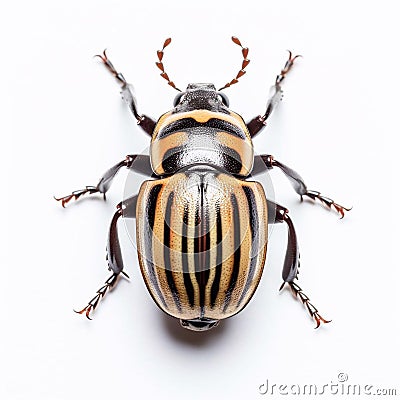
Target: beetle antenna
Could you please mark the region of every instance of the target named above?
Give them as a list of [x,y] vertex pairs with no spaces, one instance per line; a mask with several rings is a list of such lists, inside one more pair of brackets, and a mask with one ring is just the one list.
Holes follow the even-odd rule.
[[231,86],[232,85],[238,82],[238,79],[246,73],[245,69],[250,62],[251,61],[247,59],[247,57],[249,50],[247,47],[243,47],[240,41],[237,37],[233,36],[231,37],[232,41],[243,49],[242,50],[243,59],[241,68],[237,74],[236,77],[226,84],[221,88],[218,90],[220,91]]
[[156,62],[157,67],[162,71],[161,76],[162,77],[167,80],[168,84],[175,89],[180,92],[182,92],[182,90],[176,87],[174,83],[170,79],[167,73],[165,72],[164,67],[162,60],[164,55],[164,49],[170,44],[172,40],[171,38],[167,38],[164,43],[162,50],[158,50],[157,53],[158,58],[159,62]]

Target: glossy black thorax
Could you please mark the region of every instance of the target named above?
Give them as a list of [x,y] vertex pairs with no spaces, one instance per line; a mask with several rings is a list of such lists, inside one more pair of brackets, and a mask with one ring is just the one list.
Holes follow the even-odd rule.
[[214,84],[190,84],[185,92],[178,94],[175,100],[175,108],[161,116],[156,125],[152,139],[150,155],[154,172],[160,176],[173,174],[191,165],[210,165],[233,175],[246,176],[250,173],[253,163],[254,154],[251,138],[242,117],[230,110],[227,105],[228,101],[226,97],[215,90]]

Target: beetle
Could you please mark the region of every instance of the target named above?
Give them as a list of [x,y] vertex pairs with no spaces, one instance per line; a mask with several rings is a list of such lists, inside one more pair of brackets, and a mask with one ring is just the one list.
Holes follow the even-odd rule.
[[316,191],[309,190],[299,174],[270,155],[255,155],[252,138],[262,130],[282,99],[282,83],[299,56],[291,53],[272,86],[265,113],[257,116],[246,123],[242,117],[229,108],[229,101],[223,90],[237,83],[247,70],[249,49],[243,46],[238,38],[232,36],[232,41],[241,48],[243,58],[240,70],[234,78],[218,90],[211,83],[192,83],[183,91],[178,88],[165,71],[163,60],[165,48],[171,43],[170,37],[165,41],[161,50],[157,51],[157,66],[161,71],[161,75],[177,92],[172,109],[156,120],[138,112],[133,87],[113,65],[105,51],[97,56],[120,85],[122,97],[129,107],[138,124],[151,138],[150,155],[129,155],[106,172],[96,186],[87,186],[64,197],[56,198],[64,206],[72,199],[77,199],[86,194],[106,194],[117,172],[124,167],[152,178],[143,182],[138,193],[120,202],[111,221],[107,244],[108,269],[113,273],[83,309],[77,312],[89,318],[103,297],[116,283],[121,274],[128,276],[125,272],[118,235],[117,222],[122,218],[136,218],[137,246],[140,269],[147,288],[155,303],[167,314],[178,319],[183,327],[195,331],[204,331],[217,326],[219,322],[240,312],[248,303],[258,286],[264,267],[267,248],[268,224],[285,223],[288,233],[287,249],[282,272],[283,283],[280,290],[287,284],[295,296],[301,300],[316,323],[316,328],[329,321],[323,318],[296,282],[299,265],[299,249],[296,233],[288,209],[268,199],[261,183],[248,179],[274,168],[281,170],[290,181],[297,194],[313,200],[317,199],[343,216],[349,209]]

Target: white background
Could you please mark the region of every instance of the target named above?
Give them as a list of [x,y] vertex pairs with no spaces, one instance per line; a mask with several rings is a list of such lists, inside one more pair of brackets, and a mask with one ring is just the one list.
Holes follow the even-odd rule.
[[[399,88],[398,23],[395,2],[243,1],[209,1],[178,3],[155,1],[55,1],[9,2],[1,11],[0,113],[1,133],[3,250],[1,266],[0,393],[1,399],[131,399],[135,398],[196,399],[258,399],[260,384],[325,384],[336,383],[340,372],[348,374],[348,383],[399,389],[399,341],[398,182]],[[194,333],[181,329],[177,322],[162,314],[153,303],[140,276],[135,250],[121,225],[126,269],[132,280],[122,280],[96,311],[92,323],[71,310],[82,307],[106,278],[105,244],[109,221],[123,193],[126,172],[119,174],[105,202],[94,196],[63,209],[51,198],[95,183],[104,171],[128,154],[144,152],[149,142],[119,97],[117,85],[93,55],[108,47],[111,60],[136,87],[139,110],[156,118],[171,107],[175,93],[157,74],[155,53],[167,36],[174,39],[165,56],[166,70],[177,85],[184,88],[188,82],[212,81],[221,86],[235,75],[241,62],[240,49],[229,40],[235,34],[250,48],[248,72],[239,83],[226,91],[233,109],[248,119],[264,111],[268,90],[291,49],[303,55],[284,84],[285,98],[266,130],[253,141],[258,153],[272,154],[301,173],[310,187],[355,208],[342,220],[319,205],[300,201],[279,171],[272,173],[276,200],[289,208],[299,236],[302,261],[299,283],[324,315],[334,321],[317,331],[303,306],[286,290],[278,294],[286,240],[285,226],[276,226],[271,237],[266,270],[258,290],[246,310],[208,333]]]

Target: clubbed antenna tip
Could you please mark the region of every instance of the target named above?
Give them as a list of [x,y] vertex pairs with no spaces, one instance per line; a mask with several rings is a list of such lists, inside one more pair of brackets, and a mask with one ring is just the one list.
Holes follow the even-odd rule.
[[181,91],[180,89],[176,87],[173,81],[171,81],[168,75],[165,71],[163,62],[162,61],[164,54],[164,49],[170,44],[172,40],[171,38],[167,38],[164,43],[162,49],[157,51],[158,62],[156,62],[157,67],[162,71],[160,75],[167,81],[169,85],[178,91],[182,92]]
[[247,58],[249,50],[247,47],[243,47],[240,41],[237,37],[233,36],[232,35],[232,40],[234,43],[242,48],[242,51],[243,59],[241,68],[237,74],[236,77],[219,89],[219,91],[220,91],[231,86],[232,85],[237,83],[240,77],[241,77],[246,73],[245,69],[250,62],[249,58],[248,60]]

